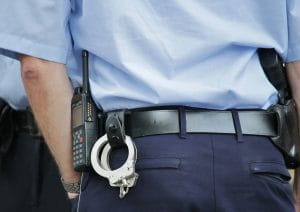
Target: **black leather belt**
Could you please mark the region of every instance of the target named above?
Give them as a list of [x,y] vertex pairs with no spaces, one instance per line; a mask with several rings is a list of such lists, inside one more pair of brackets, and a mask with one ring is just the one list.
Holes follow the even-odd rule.
[[[165,110],[134,111],[132,111],[125,115],[125,130],[126,134],[135,137],[164,134],[176,133],[180,133],[180,118],[179,110],[175,109],[169,109]],[[185,110],[186,133],[206,133],[235,134],[236,132],[232,111],[220,111],[198,110]],[[256,135],[273,137],[277,135],[277,126],[276,115],[277,114],[265,111],[260,110],[256,111],[235,111],[238,114],[241,130],[244,135]]]
[[[180,117],[179,110],[175,109],[169,109],[165,110],[133,111],[125,116],[125,128],[126,134],[135,138],[144,136],[165,134],[180,133]],[[186,133],[206,133],[229,134],[235,134],[236,130],[232,114],[232,111],[220,111],[198,110],[185,110]],[[274,137],[272,136],[277,136],[277,121],[275,113],[273,113],[266,111],[237,111],[242,133],[245,135],[256,135]],[[38,137],[42,136],[31,112],[27,110],[25,111],[16,111],[14,117],[16,121],[17,129],[21,131],[26,132],[32,136]]]

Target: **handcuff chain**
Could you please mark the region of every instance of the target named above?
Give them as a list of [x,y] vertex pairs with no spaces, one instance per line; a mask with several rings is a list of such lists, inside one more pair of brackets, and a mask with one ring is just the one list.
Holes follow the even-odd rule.
[[122,179],[122,182],[120,188],[120,192],[119,196],[121,199],[125,197],[125,195],[129,192],[130,186],[129,188],[128,183],[126,179]]

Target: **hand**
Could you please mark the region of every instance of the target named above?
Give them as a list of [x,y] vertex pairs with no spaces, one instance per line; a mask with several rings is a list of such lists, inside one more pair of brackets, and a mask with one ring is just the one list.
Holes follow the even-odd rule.
[[79,194],[77,193],[72,193],[68,192],[67,194],[69,199],[71,200],[76,198]]

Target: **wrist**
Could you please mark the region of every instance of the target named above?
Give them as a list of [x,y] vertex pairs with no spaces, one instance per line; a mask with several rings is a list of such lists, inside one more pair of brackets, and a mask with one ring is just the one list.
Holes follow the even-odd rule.
[[64,182],[71,183],[79,182],[80,180],[80,176],[82,175],[78,172],[72,171],[73,172],[69,172],[67,173],[61,174],[61,178]]
[[66,179],[62,177],[61,178],[61,182],[63,186],[63,187],[67,193],[69,198],[71,199],[76,197],[80,192],[80,177],[74,176],[76,177],[69,177]]

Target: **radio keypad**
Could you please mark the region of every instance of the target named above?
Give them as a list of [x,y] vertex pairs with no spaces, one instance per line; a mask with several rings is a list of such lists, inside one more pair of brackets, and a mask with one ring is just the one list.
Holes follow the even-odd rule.
[[78,131],[73,132],[73,160],[74,166],[77,166],[85,163],[84,159],[83,155],[84,151],[84,147],[83,142],[84,142],[83,131],[82,129],[76,130]]

